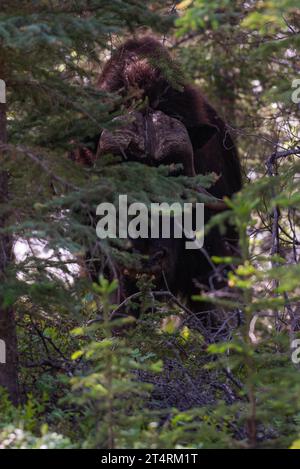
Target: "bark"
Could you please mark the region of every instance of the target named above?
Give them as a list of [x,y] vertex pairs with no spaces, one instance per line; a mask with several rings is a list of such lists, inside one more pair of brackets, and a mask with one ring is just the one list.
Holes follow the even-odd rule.
[[[16,326],[14,312],[11,307],[5,307],[3,303],[3,299],[0,295],[0,340],[4,341],[6,350],[6,363],[0,363],[0,386],[6,388],[9,394],[11,401],[16,404],[19,398],[18,385],[18,360],[17,345]],[[0,234],[0,282],[4,282],[7,268],[13,259],[12,238],[9,234]],[[0,206],[7,203],[9,194],[8,188],[9,176],[7,172],[1,168],[1,153],[0,156]],[[0,143],[7,143],[6,112],[6,105],[0,102]],[[6,223],[6,216],[0,210],[0,229],[4,228]]]

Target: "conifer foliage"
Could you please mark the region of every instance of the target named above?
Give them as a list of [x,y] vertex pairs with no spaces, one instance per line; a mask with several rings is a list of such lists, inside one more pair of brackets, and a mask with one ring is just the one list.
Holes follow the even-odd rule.
[[[298,58],[300,23],[298,3],[293,0],[240,2],[233,0],[212,1],[68,0],[2,0],[0,15],[0,78],[6,85],[6,97],[0,96],[0,346],[5,344],[5,363],[0,363],[0,448],[207,448],[300,447],[299,311],[299,162],[300,150],[299,119],[300,83]],[[99,202],[116,202],[120,194],[127,194],[130,201],[150,202],[204,201],[195,186],[210,187],[217,175],[190,177],[178,176],[177,167],[147,167],[139,162],[125,164],[109,155],[89,166],[79,165],[70,156],[80,148],[93,151],[97,134],[114,126],[114,118],[125,110],[120,96],[108,96],[96,86],[99,74],[111,51],[127,38],[147,32],[162,40],[181,64],[187,78],[201,87],[224,118],[237,143],[243,167],[244,187],[227,205],[229,209],[211,218],[205,229],[233,224],[240,236],[240,250],[235,257],[213,258],[214,266],[227,264],[229,275],[223,289],[201,288],[195,301],[208,303],[218,318],[217,326],[190,313],[185,298],[175,298],[170,291],[156,292],[151,278],[141,267],[142,258],[127,247],[126,240],[100,241],[96,235],[94,213]],[[119,284],[102,276],[116,264],[139,272],[139,292],[123,302],[129,314],[111,321],[111,316],[119,310],[116,301]]]

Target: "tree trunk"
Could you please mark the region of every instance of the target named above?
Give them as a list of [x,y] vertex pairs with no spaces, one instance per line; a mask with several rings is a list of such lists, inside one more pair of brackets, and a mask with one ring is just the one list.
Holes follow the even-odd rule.
[[[18,365],[17,342],[15,318],[13,308],[7,307],[3,304],[3,298],[0,297],[0,330],[1,350],[6,352],[0,356],[0,385],[7,389],[12,402],[16,404],[19,398],[18,385],[18,374],[17,376]],[[5,279],[5,273],[9,263],[13,260],[12,241],[12,237],[7,234],[0,234],[0,283]],[[8,183],[9,177],[8,173],[1,168],[1,152],[0,154],[0,206],[8,202]],[[6,114],[6,104],[0,103],[0,143],[7,143]],[[4,228],[6,221],[6,217],[0,212],[0,229]],[[5,359],[5,363],[2,363]]]

